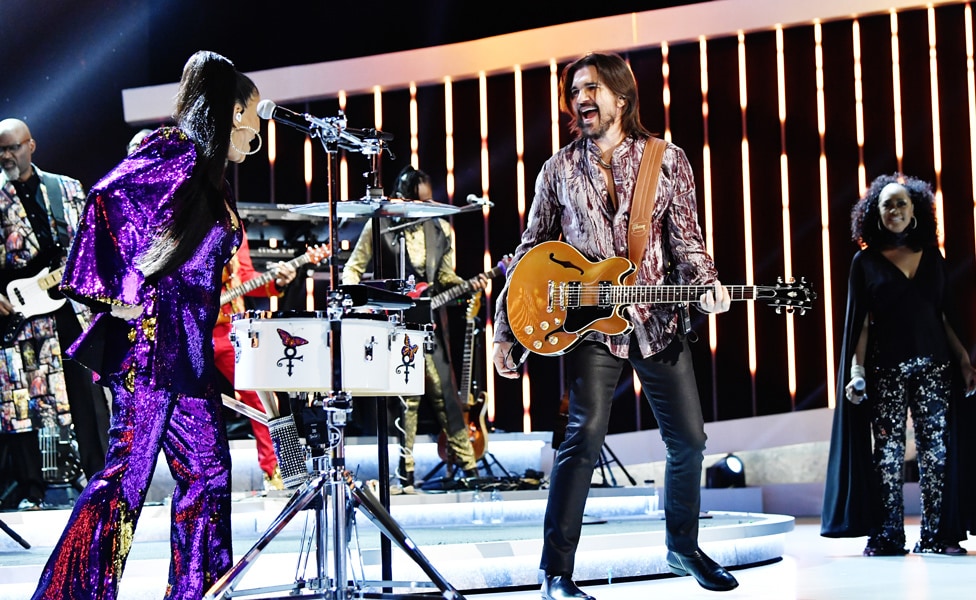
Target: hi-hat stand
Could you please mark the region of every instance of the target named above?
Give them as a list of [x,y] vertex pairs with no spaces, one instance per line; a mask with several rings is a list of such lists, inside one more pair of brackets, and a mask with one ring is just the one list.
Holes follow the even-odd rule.
[[[336,261],[330,257],[330,288],[327,314],[330,325],[329,338],[332,365],[322,365],[332,372],[332,393],[301,393],[306,400],[304,406],[293,406],[301,420],[306,442],[312,456],[312,473],[250,550],[207,591],[204,600],[216,600],[272,592],[287,592],[286,596],[265,596],[265,598],[293,598],[297,596],[337,600],[359,597],[380,598],[404,598],[435,597],[447,600],[464,600],[463,596],[435,569],[375,496],[352,478],[346,469],[344,428],[352,408],[352,395],[344,391],[341,354],[342,316],[356,303],[349,292],[339,289]],[[393,541],[420,566],[440,592],[434,596],[391,593],[395,587],[417,588],[417,582],[399,583],[390,580],[392,571],[388,553],[384,552],[382,580],[377,582],[353,581],[347,576],[347,554],[353,511],[357,509],[368,517],[384,535],[383,542]],[[298,578],[291,584],[243,590],[235,590],[243,577],[268,545],[298,513],[311,508],[315,513],[316,572],[313,578]],[[338,192],[338,150],[343,149],[375,156],[383,152],[391,136],[375,130],[355,130],[347,127],[344,115],[327,120],[304,114],[307,126],[298,127],[314,138],[319,138],[329,157],[330,198],[328,205],[330,245],[339,239],[337,214]],[[326,516],[330,496],[332,519],[332,572],[327,567],[329,528]],[[369,590],[381,586],[383,593]]]

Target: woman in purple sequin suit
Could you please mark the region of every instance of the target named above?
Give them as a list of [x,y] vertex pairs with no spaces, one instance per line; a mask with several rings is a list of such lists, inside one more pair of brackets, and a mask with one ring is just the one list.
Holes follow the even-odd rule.
[[197,52],[185,65],[176,104],[176,126],[159,129],[92,189],[64,272],[62,292],[101,311],[81,338],[67,352],[93,369],[100,382],[110,387],[115,397],[105,469],[93,477],[77,502],[68,523],[41,576],[34,599],[116,599],[119,583],[160,449],[164,454],[176,485],[172,498],[171,564],[166,599],[199,600],[214,581],[231,565],[230,454],[216,385],[211,333],[218,314],[222,269],[239,246],[242,234],[235,202],[225,178],[227,161],[242,163],[258,133],[258,89],[230,61],[212,52]]

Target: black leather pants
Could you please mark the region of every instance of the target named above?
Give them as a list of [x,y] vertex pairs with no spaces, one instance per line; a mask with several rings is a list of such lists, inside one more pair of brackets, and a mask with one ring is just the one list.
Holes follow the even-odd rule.
[[[625,361],[611,354],[603,344],[584,342],[567,355],[570,378],[569,416],[565,439],[558,449],[550,481],[548,501],[544,522],[544,542],[540,568],[551,574],[572,574],[590,482],[606,436],[613,394]],[[698,544],[701,475],[706,436],[692,360],[686,342],[676,338],[665,350],[648,358],[629,359],[642,385],[658,423],[667,449],[665,483],[666,544],[668,549],[684,553],[694,552]],[[631,354],[640,356],[634,347]]]

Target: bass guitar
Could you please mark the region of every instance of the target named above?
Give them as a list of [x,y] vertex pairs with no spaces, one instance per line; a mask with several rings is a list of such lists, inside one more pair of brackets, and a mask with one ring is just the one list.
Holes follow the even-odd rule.
[[42,460],[41,474],[44,481],[54,484],[71,484],[76,482],[82,474],[80,456],[76,447],[74,432],[70,425],[61,425],[51,409],[42,416],[42,426],[38,432],[38,442]]
[[[477,316],[480,310],[482,294],[479,290],[469,299],[466,314],[466,327],[462,377],[459,389],[458,400],[461,404],[465,422],[465,428],[474,451],[475,460],[481,460],[486,450],[488,433],[485,419],[487,411],[486,396],[484,392],[475,397],[472,384],[475,363],[474,358],[478,331],[477,324]],[[445,463],[449,462],[450,455],[446,433],[442,430],[438,437],[438,454]]]
[[[571,245],[560,241],[548,241],[534,247],[525,254],[511,271],[507,301],[507,314],[515,338],[529,351],[543,355],[560,355],[569,351],[591,331],[611,335],[629,333],[633,327],[621,314],[626,305],[651,303],[670,304],[697,302],[702,295],[713,288],[709,285],[623,285],[624,279],[636,269],[628,258],[613,257],[597,262],[590,261]],[[775,307],[778,313],[799,311],[803,315],[811,306],[817,295],[802,277],[799,282],[779,282],[775,285],[726,285],[732,300],[764,301]]]
[[24,326],[30,318],[55,312],[66,302],[65,298],[52,298],[47,292],[60,284],[64,269],[60,268],[54,271],[46,267],[33,276],[11,281],[6,287],[6,296],[14,308],[10,315],[0,318],[0,339],[3,345],[9,345],[15,340]]

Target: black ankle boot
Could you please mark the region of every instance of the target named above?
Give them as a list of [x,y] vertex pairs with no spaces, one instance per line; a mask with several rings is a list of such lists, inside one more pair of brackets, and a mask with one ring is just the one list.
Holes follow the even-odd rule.
[[596,600],[594,597],[587,594],[578,588],[569,575],[551,575],[547,574],[543,582],[541,590],[541,595],[543,600]]

